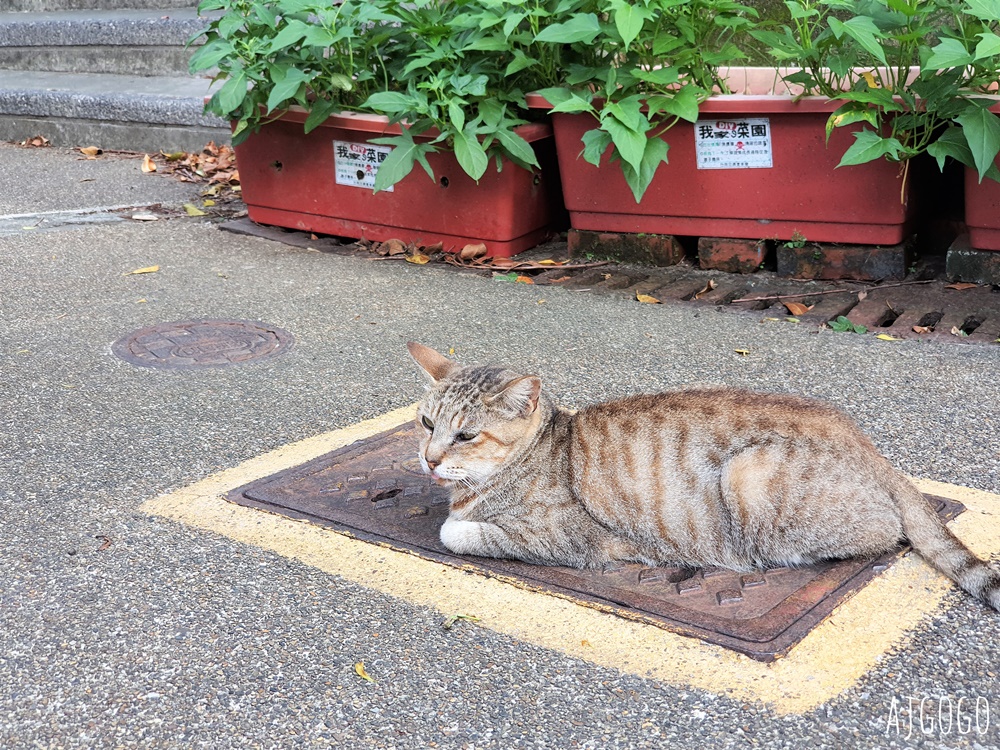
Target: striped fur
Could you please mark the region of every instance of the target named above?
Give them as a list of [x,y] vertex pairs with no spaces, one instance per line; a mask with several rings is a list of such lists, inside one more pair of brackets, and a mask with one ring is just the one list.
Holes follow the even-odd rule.
[[871,442],[847,416],[822,401],[722,388],[696,389],[632,397],[591,406],[572,414],[558,407],[542,389],[540,379],[496,367],[461,367],[431,349],[411,342],[408,349],[430,383],[416,417],[424,432],[418,453],[424,470],[452,492],[450,514],[441,531],[442,542],[455,553],[519,559],[542,564],[597,567],[615,559],[696,567],[710,565],[740,570],[810,563],[827,559],[877,556],[907,540],[928,561],[975,597],[1000,611],[1000,573],[969,551],[940,520],[922,494],[881,456]]

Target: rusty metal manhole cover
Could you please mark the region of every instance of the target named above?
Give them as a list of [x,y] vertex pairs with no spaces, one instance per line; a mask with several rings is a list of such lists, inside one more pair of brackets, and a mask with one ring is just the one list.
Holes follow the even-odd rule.
[[[787,652],[841,602],[866,584],[902,554],[902,548],[874,560],[845,560],[796,569],[780,568],[745,574],[719,569],[649,568],[639,564],[612,564],[599,571],[532,565],[520,562],[451,554],[439,541],[439,530],[448,512],[448,492],[434,485],[422,472],[415,452],[418,439],[413,425],[405,425],[233,490],[226,498],[232,502],[314,522],[425,557],[524,586],[548,591],[738,651],[759,660],[769,661]],[[932,496],[941,515],[950,520],[965,508],[954,501]]]
[[111,345],[113,353],[122,359],[138,366],[162,368],[188,368],[217,367],[243,363],[281,354],[292,346],[293,336],[285,330],[263,323],[238,320],[196,320],[190,321],[162,323],[132,332]]

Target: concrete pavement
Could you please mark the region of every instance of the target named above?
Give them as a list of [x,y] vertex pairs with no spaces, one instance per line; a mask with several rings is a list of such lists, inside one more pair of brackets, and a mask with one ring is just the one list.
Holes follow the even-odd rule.
[[[418,595],[418,583],[389,586],[401,561],[304,525],[294,533],[264,514],[213,518],[217,503],[200,513],[170,512],[155,498],[191,499],[184,491],[281,448],[347,429],[413,404],[423,388],[404,350],[407,339],[455,351],[460,361],[496,361],[539,374],[566,406],[692,383],[722,383],[826,398],[852,413],[894,463],[913,476],[981,490],[976,527],[988,541],[1000,526],[1000,348],[931,341],[884,342],[868,337],[765,324],[751,314],[722,314],[679,305],[647,306],[622,298],[492,281],[440,268],[336,256],[222,232],[205,219],[176,218],[146,223],[126,220],[25,229],[0,222],[0,402],[5,416],[0,448],[0,747],[282,748],[289,747],[483,748],[1000,747],[1000,618],[908,559],[890,582],[909,581],[908,595],[927,610],[899,632],[861,674],[825,697],[799,703],[773,699],[773,692],[725,689],[726,672],[713,683],[693,676],[718,661],[740,685],[777,679],[751,661],[696,649],[689,672],[664,670],[624,653],[616,665],[605,641],[639,642],[627,622],[518,598],[524,621],[548,618],[548,632],[576,633],[586,619],[598,657],[505,625],[484,599],[479,621],[441,627],[453,600]],[[0,215],[153,203],[177,206],[196,199],[199,188],[140,173],[137,160],[82,161],[72,152],[0,146]],[[110,343],[144,325],[196,317],[264,320],[294,334],[294,349],[274,359],[228,368],[170,372],[134,367],[113,356]],[[801,682],[825,681],[855,650],[851,643],[821,653]],[[874,624],[899,607],[870,596],[866,618]],[[156,274],[122,275],[155,264]],[[358,677],[358,661],[376,682]]]

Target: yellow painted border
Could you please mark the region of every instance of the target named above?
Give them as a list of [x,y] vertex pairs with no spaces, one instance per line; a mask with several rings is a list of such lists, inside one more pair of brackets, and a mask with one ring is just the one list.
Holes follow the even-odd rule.
[[[275,552],[381,592],[439,610],[443,615],[466,614],[478,616],[480,625],[512,637],[613,669],[748,701],[761,701],[781,714],[806,712],[851,687],[892,647],[904,645],[913,629],[938,607],[954,585],[914,555],[903,558],[834,611],[782,659],[766,665],[723,648],[674,634],[655,626],[628,620],[560,598],[490,579],[310,524],[225,502],[222,498],[230,490],[391,428],[414,417],[414,405],[371,420],[285,446],[189,486],[143,503],[142,510]],[[950,526],[979,555],[986,556],[1000,549],[1000,495],[930,481],[915,480],[922,491],[957,499],[969,509]]]

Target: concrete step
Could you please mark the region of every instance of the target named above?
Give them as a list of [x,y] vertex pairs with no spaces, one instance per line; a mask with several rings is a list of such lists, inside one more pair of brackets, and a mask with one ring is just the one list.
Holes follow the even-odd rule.
[[31,13],[0,13],[0,68],[7,70],[104,73],[147,76],[182,75],[187,73],[191,50],[185,48],[186,41],[207,25],[191,7],[171,10],[153,9],[55,11]]
[[26,12],[39,12],[69,10],[101,10],[124,9],[160,9],[193,8],[197,6],[197,0],[4,0],[3,11]]
[[19,141],[39,134],[49,138],[54,145],[71,146],[93,145],[106,149],[141,151],[199,151],[210,139],[220,144],[229,140],[228,123],[203,113],[203,100],[211,92],[208,79],[176,76],[125,76],[121,75],[11,71],[0,70],[0,140]]

